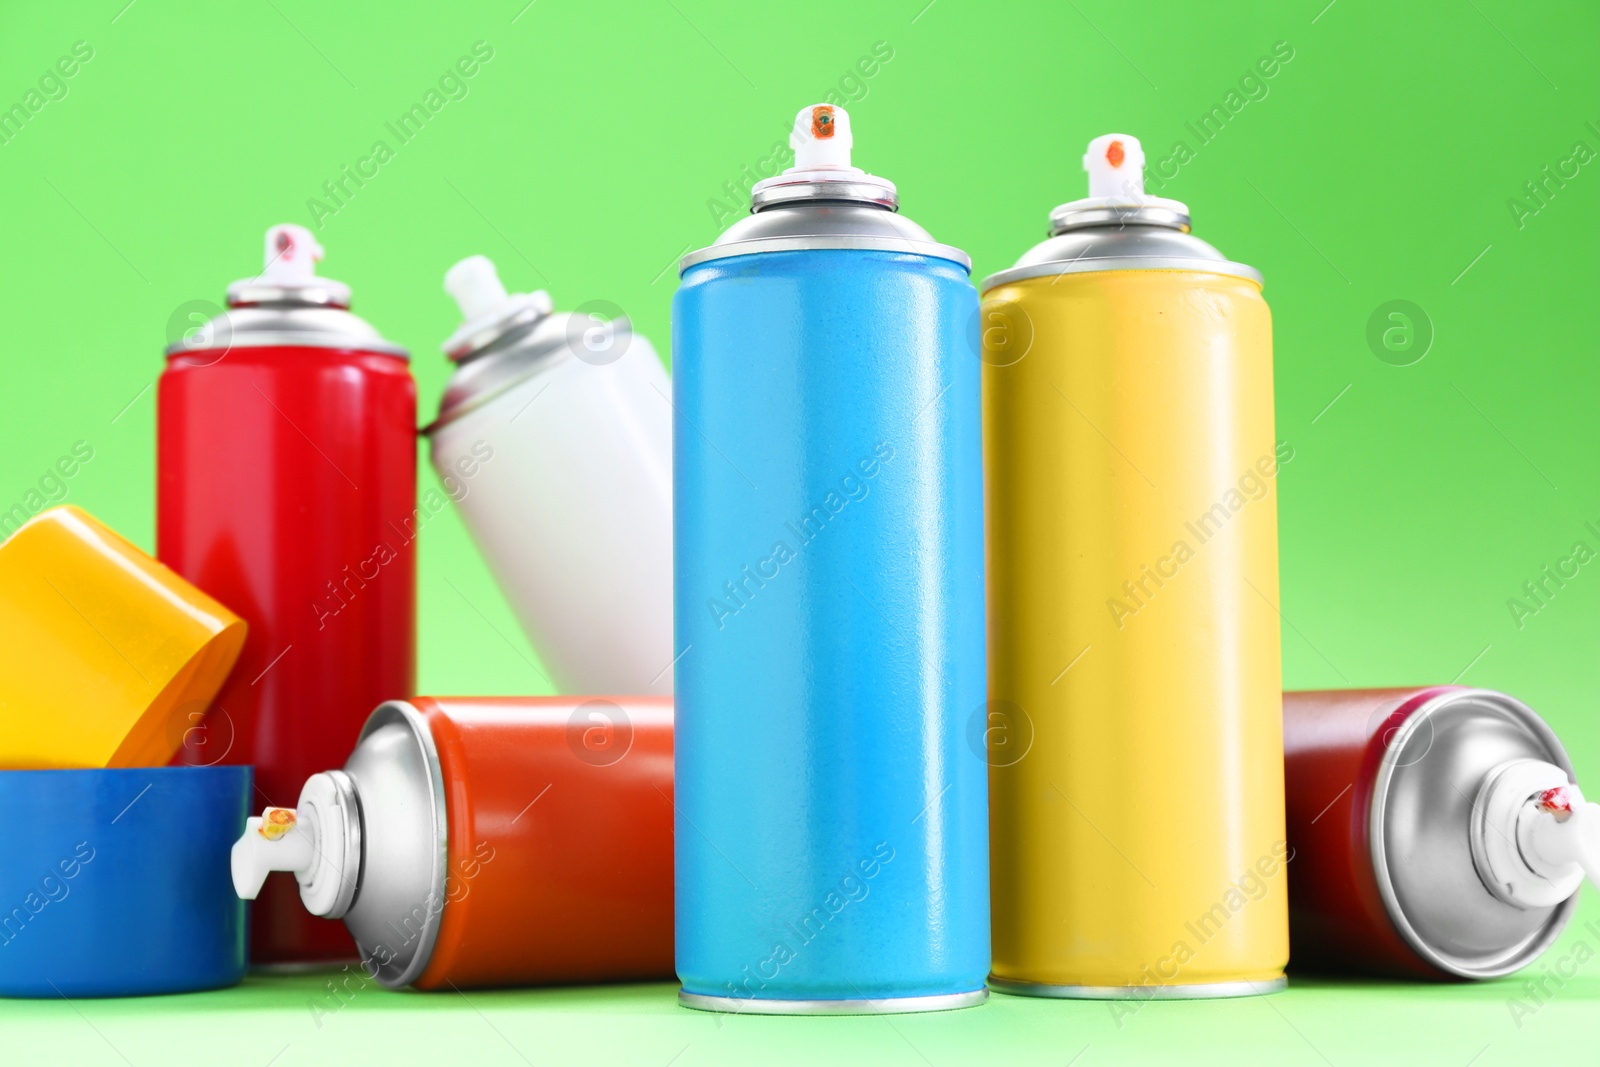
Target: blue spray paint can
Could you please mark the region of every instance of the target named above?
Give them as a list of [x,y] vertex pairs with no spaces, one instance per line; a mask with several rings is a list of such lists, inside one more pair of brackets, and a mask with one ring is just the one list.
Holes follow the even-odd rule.
[[820,105],[801,110],[792,139],[796,166],[754,186],[751,212],[711,246],[686,255],[673,310],[677,691],[676,956],[683,1005],[710,1010],[773,1013],[879,1013],[946,1009],[980,1003],[989,960],[987,764],[965,735],[986,694],[979,374],[974,342],[977,303],[968,257],[898,214],[894,184],[850,166],[849,118],[842,108]]

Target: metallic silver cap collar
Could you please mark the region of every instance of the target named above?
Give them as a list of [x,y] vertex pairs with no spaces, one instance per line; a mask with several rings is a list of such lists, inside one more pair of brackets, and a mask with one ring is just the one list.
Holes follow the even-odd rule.
[[1100,198],[1086,198],[1060,205],[1050,213],[1050,232],[1052,236],[1087,227],[1140,225],[1166,227],[1188,234],[1191,229],[1191,217],[1187,205],[1175,200],[1149,196],[1136,201],[1125,201]]
[[237,305],[215,316],[193,336],[174,340],[164,351],[168,357],[187,356],[200,366],[215,362],[233,348],[304,347],[355,350],[380,353],[407,358],[407,349],[386,340],[367,322],[344,308],[331,305],[274,303]]
[[971,258],[960,249],[936,242],[924,228],[902,215],[881,205],[838,200],[808,199],[770,205],[730,226],[713,245],[691,252],[680,261],[680,273],[700,263],[729,257],[767,252],[824,249],[848,249],[896,252],[946,259],[970,271]]
[[886,179],[853,170],[786,172],[757,183],[751,193],[751,212],[756,213],[776,204],[798,201],[838,201],[867,203],[897,211],[899,202],[896,186]]
[[487,321],[466,323],[446,340],[442,348],[449,359],[456,362],[466,361],[506,337],[548,317],[552,309],[548,297],[542,293],[524,294],[514,300],[504,313]]
[[233,307],[272,306],[349,308],[351,299],[350,287],[343,283],[327,279],[316,279],[310,283],[287,286],[264,282],[258,278],[238,280],[229,286],[226,295],[227,305]]

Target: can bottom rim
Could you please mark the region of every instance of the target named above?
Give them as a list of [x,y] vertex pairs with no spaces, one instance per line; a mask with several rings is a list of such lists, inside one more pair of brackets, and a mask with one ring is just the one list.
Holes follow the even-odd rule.
[[338,970],[361,963],[361,959],[357,954],[352,956],[320,960],[265,962],[252,962],[249,966],[250,972],[265,975],[279,975],[288,976],[306,974],[330,970]]
[[808,1000],[728,997],[696,994],[681,989],[678,994],[679,1005],[690,1009],[732,1014],[793,1015],[861,1015],[914,1013],[950,1010],[979,1005],[988,998],[988,988],[982,988],[955,994],[871,999],[826,999]]
[[995,991],[1010,995],[1046,998],[1110,1000],[1149,1000],[1218,999],[1265,995],[1283,991],[1287,986],[1287,978],[1282,976],[1262,981],[1242,981],[1169,985],[1090,986],[1084,985],[1057,985],[1007,980],[990,976],[989,984]]

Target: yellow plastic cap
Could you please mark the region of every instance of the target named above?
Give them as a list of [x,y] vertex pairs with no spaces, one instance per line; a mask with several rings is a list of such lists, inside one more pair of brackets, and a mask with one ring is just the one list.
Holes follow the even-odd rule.
[[209,706],[239,656],[247,626],[238,616],[79,508],[68,505],[45,511],[18,528],[0,547],[0,769],[161,766],[168,763],[182,745],[186,729]]

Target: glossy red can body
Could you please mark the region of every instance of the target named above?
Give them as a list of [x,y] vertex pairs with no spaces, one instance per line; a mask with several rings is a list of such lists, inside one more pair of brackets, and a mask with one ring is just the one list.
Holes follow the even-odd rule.
[[1429,978],[1448,977],[1417,954],[1395,929],[1379,890],[1370,834],[1372,787],[1388,739],[1414,710],[1451,687],[1416,689],[1360,689],[1284,693],[1284,727],[1287,842],[1292,850],[1289,872],[1291,966],[1302,970],[1353,970]]
[[410,702],[426,719],[438,753],[446,800],[448,873],[442,917],[433,950],[414,985],[420,989],[670,979],[673,973],[673,704],[665,697],[544,698],[418,698]]
[[[308,776],[343,763],[372,707],[395,694],[413,692],[415,670],[416,413],[415,385],[403,354],[384,343],[379,350],[323,344],[241,344],[171,354],[158,388],[157,554],[167,565],[249,621],[250,633],[236,669],[180,758],[192,763],[254,764],[258,805],[293,805]],[[251,950],[253,963],[310,962],[355,957],[355,944],[341,923],[307,915],[292,875],[271,877],[252,910]]]

